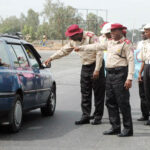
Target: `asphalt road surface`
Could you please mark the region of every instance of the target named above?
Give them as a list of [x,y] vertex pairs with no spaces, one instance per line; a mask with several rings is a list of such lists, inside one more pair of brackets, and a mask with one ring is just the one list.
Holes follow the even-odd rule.
[[[57,105],[55,114],[53,117],[47,118],[41,117],[40,111],[36,110],[28,113],[24,115],[24,119],[22,128],[20,132],[16,134],[9,134],[6,128],[0,128],[0,150],[129,150],[150,150],[150,127],[144,126],[144,122],[137,122],[136,119],[140,117],[140,100],[138,94],[137,80],[133,82],[133,86],[130,92],[131,94],[131,102],[133,118],[134,128],[134,137],[120,138],[116,136],[105,136],[101,133],[106,130],[110,128],[107,111],[106,107],[105,110],[104,117],[101,125],[94,126],[89,124],[85,125],[78,126],[74,125],[74,121],[80,119],[81,115],[80,100],[81,100],[80,89],[80,72],[81,66],[79,57],[75,53],[71,54],[71,55],[61,59],[53,61],[51,70],[57,83]],[[46,59],[53,52],[43,51],[45,52],[40,52],[43,58]]]

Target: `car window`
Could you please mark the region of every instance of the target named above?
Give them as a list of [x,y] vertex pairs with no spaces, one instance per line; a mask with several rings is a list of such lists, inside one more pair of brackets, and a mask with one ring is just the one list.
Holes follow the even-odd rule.
[[21,67],[29,67],[29,64],[26,56],[21,46],[22,45],[12,45],[13,48],[18,60]]
[[13,63],[15,67],[20,67],[19,62],[17,58],[17,56],[14,51],[14,50],[10,44],[7,45],[10,52]]
[[32,67],[37,68],[39,68],[39,64],[36,59],[31,50],[28,46],[25,46],[25,49],[29,57],[29,61],[30,61]]
[[4,44],[5,43],[0,42],[0,66],[9,67],[10,65],[9,57],[7,51],[6,52],[6,48]]

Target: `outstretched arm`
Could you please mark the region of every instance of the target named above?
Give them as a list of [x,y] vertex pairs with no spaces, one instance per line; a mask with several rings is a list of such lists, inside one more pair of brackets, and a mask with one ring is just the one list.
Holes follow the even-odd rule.
[[100,43],[96,43],[92,44],[84,45],[74,48],[74,51],[78,52],[79,51],[94,51],[92,50],[99,51],[103,51],[107,49],[107,43],[104,44]]
[[70,54],[74,48],[72,47],[70,43],[67,44],[61,49],[48,58],[44,63],[46,64],[44,65],[48,65],[52,60],[61,58],[62,57],[66,56]]

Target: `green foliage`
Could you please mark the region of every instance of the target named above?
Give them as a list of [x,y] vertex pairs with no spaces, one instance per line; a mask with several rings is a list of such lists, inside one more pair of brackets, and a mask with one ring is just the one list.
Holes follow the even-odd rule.
[[48,23],[46,22],[45,22],[41,25],[39,25],[37,32],[37,37],[38,39],[42,39],[43,35],[47,35],[48,39],[50,36],[51,31],[50,33],[50,27]]
[[26,17],[22,12],[19,19],[17,17],[13,16],[9,17],[5,19],[0,18],[0,33],[16,34],[14,33],[18,32],[22,32],[24,36],[28,35],[30,36],[32,40],[36,39],[37,32],[39,25],[39,14],[36,12],[33,11],[35,10],[29,9]]
[[0,18],[0,32],[3,33],[11,33],[22,32],[22,34],[26,37],[30,37],[32,41],[33,40],[36,39],[40,39],[45,35],[46,35],[48,39],[65,39],[65,32],[68,27],[72,24],[79,24],[80,27],[86,30],[89,30],[94,32],[97,33],[99,32],[99,26],[103,21],[103,19],[94,14],[90,13],[87,17],[87,21],[80,15],[76,9],[70,6],[66,6],[61,2],[58,0],[45,0],[44,8],[42,12],[40,13],[33,11],[35,10],[29,9],[26,16],[22,13],[21,12],[20,18],[13,16],[6,18],[7,19]]
[[65,31],[68,26],[75,23],[81,19],[82,18],[78,16],[76,9],[70,6],[64,6],[64,4],[59,1],[53,2],[51,1],[53,0],[46,0],[46,2],[44,6],[44,11],[43,9],[42,15],[48,23],[49,25],[49,32],[47,36],[51,38],[49,39],[65,39]]
[[86,26],[87,24],[87,29],[90,31],[92,31],[98,35],[99,35],[99,26],[104,22],[103,18],[96,15],[97,14],[89,13],[87,17]]
[[12,34],[20,31],[21,24],[19,19],[17,17],[13,16],[6,18],[5,20],[1,19],[0,29],[0,33],[7,33]]
[[21,32],[22,32],[24,36],[31,36],[29,37],[33,40],[36,39],[38,29],[39,25],[39,14],[33,10],[31,9],[29,9],[27,14],[27,18],[24,14],[21,14],[21,18],[20,19],[22,23],[22,25]]
[[[92,31],[96,34],[98,35],[100,34],[100,30],[99,26],[104,22],[103,18],[93,13],[89,13],[86,17],[84,17],[74,8],[70,6],[66,6],[61,2],[58,0],[45,0],[44,7],[42,12],[36,12],[30,8],[25,16],[22,12],[20,15],[20,18],[13,16],[4,19],[0,17],[0,33],[8,33],[13,34],[17,32],[22,32],[25,38],[26,37],[31,40],[40,39],[42,39],[43,35],[46,35],[47,38],[52,40],[55,39],[65,39],[65,32],[68,27],[72,24],[77,24],[82,28],[85,30]],[[127,37],[134,42],[135,42],[141,39],[139,30],[131,30],[129,31],[128,32]]]
[[32,30],[36,31],[39,25],[39,14],[33,10],[31,9],[29,9],[28,12],[27,16],[25,20],[26,20],[26,24],[29,26],[33,28]]

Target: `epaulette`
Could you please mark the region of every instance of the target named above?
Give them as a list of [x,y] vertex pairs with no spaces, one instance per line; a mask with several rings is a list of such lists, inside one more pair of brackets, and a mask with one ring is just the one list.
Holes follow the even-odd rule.
[[128,44],[132,43],[131,42],[130,40],[126,39],[123,40]]
[[118,41],[120,42],[118,43],[122,43],[126,40],[122,39]]
[[94,33],[87,32],[86,35],[90,37],[93,37],[94,35]]

